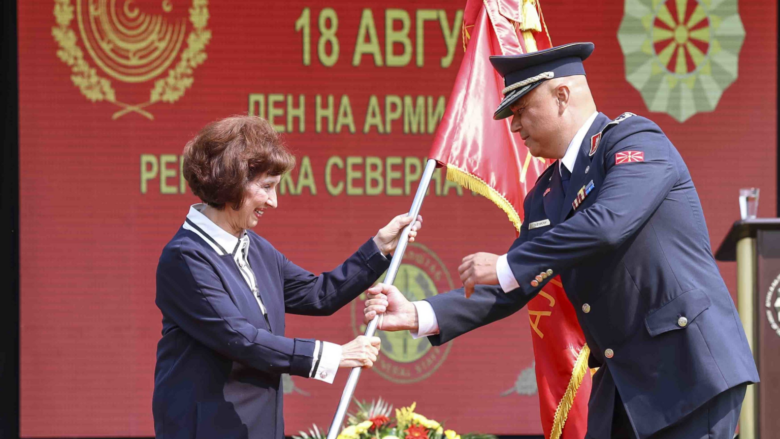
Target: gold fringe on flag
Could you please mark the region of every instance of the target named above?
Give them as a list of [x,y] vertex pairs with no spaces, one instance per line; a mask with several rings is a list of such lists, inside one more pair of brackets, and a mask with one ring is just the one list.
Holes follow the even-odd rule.
[[581,350],[574,365],[570,380],[566,390],[556,410],[550,435],[550,439],[560,439],[563,429],[569,413],[573,405],[576,394],[585,376],[589,369],[587,361],[590,351],[589,347],[586,343]]
[[522,221],[512,205],[504,196],[489,185],[480,178],[465,171],[451,164],[447,164],[447,172],[446,176],[447,180],[454,182],[462,186],[487,198],[492,201],[507,214],[509,220],[514,226],[519,233],[522,225]]
[[[520,233],[522,221],[513,206],[504,196],[478,177],[451,164],[447,164],[447,170],[446,179],[456,183],[489,199],[507,214],[509,220]],[[575,362],[567,388],[556,409],[549,439],[560,439],[564,427],[578,390],[586,374],[589,370],[587,362],[590,350],[586,343],[581,350]]]

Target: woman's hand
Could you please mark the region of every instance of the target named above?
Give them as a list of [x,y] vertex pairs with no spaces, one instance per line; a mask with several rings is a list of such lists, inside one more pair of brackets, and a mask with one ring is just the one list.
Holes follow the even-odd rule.
[[[373,240],[382,253],[386,255],[394,252],[396,248],[403,229],[412,222],[412,218],[406,214],[402,214],[393,218],[386,226],[379,230]],[[417,219],[412,226],[409,235],[409,242],[414,242],[418,232],[422,225],[423,217],[418,215]]]
[[371,368],[376,360],[379,352],[381,341],[379,337],[368,337],[360,335],[354,340],[342,346],[342,354],[339,367],[348,368],[360,367],[367,368]]

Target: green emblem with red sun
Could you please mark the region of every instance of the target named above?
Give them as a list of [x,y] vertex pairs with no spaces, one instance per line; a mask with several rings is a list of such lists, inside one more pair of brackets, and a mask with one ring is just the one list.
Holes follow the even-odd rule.
[[640,92],[649,110],[667,113],[682,123],[698,112],[714,111],[723,93],[738,77],[738,56],[743,43],[745,33],[737,8],[737,0],[625,0],[625,13],[618,32],[618,39],[625,58],[626,79]]

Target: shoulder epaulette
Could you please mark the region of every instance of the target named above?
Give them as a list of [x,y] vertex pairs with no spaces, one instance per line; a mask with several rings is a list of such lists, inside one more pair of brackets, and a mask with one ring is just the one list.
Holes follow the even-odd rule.
[[631,117],[636,116],[634,113],[629,112],[625,112],[613,120],[608,123],[601,131],[602,135],[604,133],[621,122]]
[[625,112],[604,126],[601,131],[597,133],[591,137],[590,146],[589,156],[593,156],[596,152],[600,143],[603,134],[613,127],[618,125],[621,122],[635,115],[635,114],[629,112]]

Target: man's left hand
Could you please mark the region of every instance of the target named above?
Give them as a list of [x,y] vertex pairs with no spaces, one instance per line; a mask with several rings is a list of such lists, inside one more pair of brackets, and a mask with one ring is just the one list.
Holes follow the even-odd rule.
[[495,285],[499,283],[497,275],[496,267],[499,256],[491,253],[480,252],[466,256],[458,268],[461,279],[465,289],[465,294],[468,299],[473,293],[475,285]]

